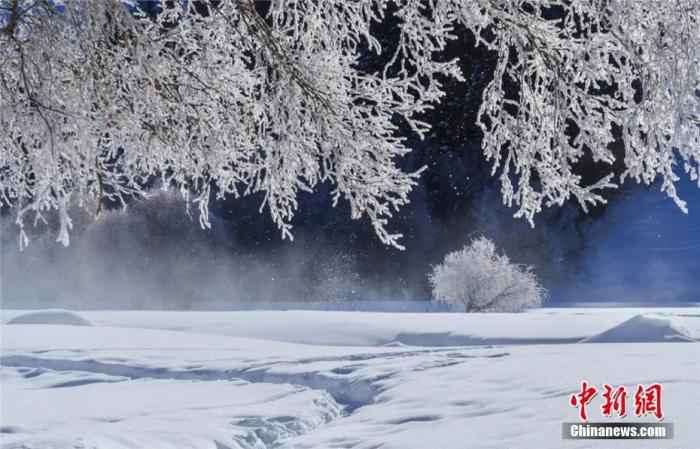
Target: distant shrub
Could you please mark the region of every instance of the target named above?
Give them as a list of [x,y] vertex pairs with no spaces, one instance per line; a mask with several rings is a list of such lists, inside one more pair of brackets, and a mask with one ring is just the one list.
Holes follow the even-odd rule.
[[541,306],[547,291],[540,285],[532,267],[512,263],[507,255],[498,253],[493,242],[484,237],[473,240],[461,250],[447,254],[443,262],[435,267],[429,276],[434,300],[463,308],[465,312],[518,312],[527,308]]

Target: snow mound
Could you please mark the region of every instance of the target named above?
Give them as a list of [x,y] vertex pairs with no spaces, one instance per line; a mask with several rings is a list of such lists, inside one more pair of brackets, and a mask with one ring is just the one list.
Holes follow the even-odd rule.
[[669,318],[646,315],[637,315],[605,331],[582,340],[582,342],[587,343],[643,342],[647,343],[652,342],[691,342],[695,341],[690,335],[689,331]]
[[73,312],[65,310],[44,310],[40,311],[37,311],[25,313],[17,316],[9,320],[6,324],[42,324],[61,325],[84,326],[92,326],[91,322],[77,314]]
[[389,347],[407,347],[408,345],[400,341],[394,340],[392,340],[382,345],[382,346]]

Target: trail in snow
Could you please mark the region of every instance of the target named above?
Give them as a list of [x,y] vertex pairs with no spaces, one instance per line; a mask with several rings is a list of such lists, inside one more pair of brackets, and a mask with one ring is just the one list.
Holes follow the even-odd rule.
[[[104,374],[50,370],[46,368],[4,368],[0,370],[3,380],[3,413],[11,417],[0,430],[3,448],[42,449],[50,448],[149,449],[166,448],[205,448],[215,444],[217,448],[258,449],[271,447],[280,440],[303,434],[343,415],[342,408],[325,392],[292,385],[255,384],[236,379],[203,381],[146,378],[140,379],[117,378]],[[74,376],[83,377],[74,382],[64,380]]]
[[[58,358],[44,358],[22,355],[0,356],[0,365],[6,367],[18,367],[35,369],[29,375],[39,375],[44,370],[63,372],[72,372],[91,373],[121,379],[153,379],[187,381],[207,381],[242,380],[253,383],[289,384],[325,391],[349,413],[361,406],[371,403],[377,392],[372,379],[346,379],[341,375],[352,373],[350,369],[337,368],[330,371],[338,376],[331,376],[312,371],[292,374],[286,373],[275,373],[268,368],[234,369],[217,369],[195,368],[186,370],[161,367],[155,367],[103,362],[96,360],[74,360]],[[105,381],[98,378],[90,378],[85,380],[78,379],[69,383],[64,383],[59,386],[77,386],[89,383]]]

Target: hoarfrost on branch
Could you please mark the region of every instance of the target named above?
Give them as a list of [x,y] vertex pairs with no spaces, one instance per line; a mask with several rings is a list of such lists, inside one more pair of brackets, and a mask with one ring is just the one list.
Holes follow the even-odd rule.
[[[257,195],[284,236],[291,238],[291,224],[300,191],[312,191],[322,181],[333,185],[333,202],[348,201],[353,218],[367,217],[382,242],[399,248],[401,235],[388,230],[390,216],[406,203],[421,171],[407,172],[398,163],[408,151],[405,129],[422,137],[431,129],[420,117],[444,97],[442,81],[449,78],[463,79],[456,60],[443,61],[440,54],[463,26],[498,55],[494,78],[485,90],[478,120],[483,133],[483,150],[501,181],[504,201],[530,221],[543,208],[576,198],[584,208],[604,201],[600,191],[629,178],[649,184],[661,178],[663,191],[685,208],[674,187],[681,170],[697,181],[700,144],[700,6],[696,0],[341,0],[272,0],[263,7],[251,0],[203,0],[186,2],[155,0],[156,15],[140,10],[144,2],[111,0],[0,0],[0,205],[13,207],[22,245],[27,241],[25,226],[56,212],[59,220],[58,240],[68,245],[72,203],[97,210],[104,199],[125,204],[128,197],[145,195],[156,179],[163,188],[177,187],[198,209],[201,226],[209,226],[208,210],[211,197]],[[611,172],[592,185],[583,185],[575,167],[585,156],[611,166]],[[382,48],[376,31],[391,20],[399,28],[396,47]],[[622,180],[612,176],[613,153],[610,146],[616,139],[624,143]],[[362,59],[371,53],[384,55],[385,68],[375,71],[364,69]]]

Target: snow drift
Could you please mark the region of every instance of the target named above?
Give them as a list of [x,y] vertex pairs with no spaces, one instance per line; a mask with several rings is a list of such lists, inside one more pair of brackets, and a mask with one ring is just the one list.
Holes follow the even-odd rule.
[[[426,335],[448,327],[452,335],[529,339],[600,335],[621,327],[669,336],[683,324],[690,336],[700,340],[700,310],[608,310],[542,309],[520,314],[459,314],[287,313],[287,322],[296,324],[282,329],[283,312],[81,312],[94,326],[31,325],[2,327],[0,378],[2,390],[1,449],[37,448],[68,449],[79,447],[102,449],[320,449],[339,448],[426,449],[562,448],[561,423],[578,420],[578,410],[567,403],[583,378],[600,387],[603,382],[629,386],[658,382],[663,383],[667,416],[679,430],[673,440],[675,447],[700,448],[700,435],[694,429],[700,397],[700,360],[689,345],[664,343],[587,345],[581,344],[405,348],[387,339],[411,328]],[[313,345],[274,341],[270,338],[298,338],[304,329]],[[238,325],[247,321],[257,325],[261,339],[251,339],[249,329]],[[634,448],[659,449],[659,440],[639,441]],[[325,345],[334,329],[343,346]],[[569,449],[599,448],[592,442],[574,443]],[[356,347],[346,344],[363,340],[370,346]],[[224,335],[236,331],[248,337]],[[602,416],[591,407],[592,418]]]
[[696,341],[690,336],[690,332],[670,318],[664,317],[658,317],[639,314],[605,331],[582,340],[585,343],[611,343],[634,342],[644,343],[659,342],[692,342]]
[[84,326],[92,326],[91,322],[79,315],[73,312],[65,310],[43,310],[24,313],[8,320],[6,324],[44,324],[61,325]]

